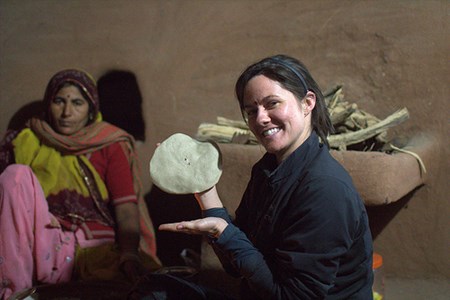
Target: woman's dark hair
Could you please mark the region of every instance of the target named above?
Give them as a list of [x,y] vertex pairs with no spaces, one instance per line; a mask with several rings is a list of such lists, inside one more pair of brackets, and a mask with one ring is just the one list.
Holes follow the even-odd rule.
[[240,76],[236,83],[235,88],[236,95],[240,106],[241,112],[244,117],[244,110],[243,103],[244,91],[247,84],[252,78],[258,75],[263,75],[271,79],[280,83],[282,87],[291,92],[300,100],[303,99],[308,91],[313,92],[316,96],[316,103],[312,112],[311,123],[312,128],[318,135],[321,139],[323,143],[329,146],[327,139],[328,135],[334,132],[333,126],[330,119],[328,110],[325,103],[324,97],[318,85],[309,72],[304,64],[294,58],[284,55],[276,55],[261,60],[249,66]]

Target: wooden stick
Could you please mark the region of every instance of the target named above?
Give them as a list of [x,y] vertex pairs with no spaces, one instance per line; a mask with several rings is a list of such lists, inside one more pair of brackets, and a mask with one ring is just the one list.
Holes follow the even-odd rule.
[[247,123],[243,121],[237,120],[233,120],[218,116],[217,119],[217,124],[220,125],[225,126],[229,126],[239,128],[248,130],[249,129]]
[[342,101],[343,97],[342,91],[342,87],[340,86],[338,86],[336,90],[335,90],[333,95],[330,101],[327,106],[328,106],[329,111],[330,110],[334,109],[335,106]]
[[239,134],[248,135],[249,143],[254,144],[258,143],[255,137],[250,130],[243,129],[235,127],[226,126],[209,123],[201,123],[197,131],[197,139],[203,141],[212,139],[217,142],[230,143],[232,139],[235,134]]
[[336,106],[331,110],[330,111],[330,118],[332,122],[333,126],[344,122],[351,114],[355,112],[357,108],[356,105],[350,105],[346,106],[342,105],[338,105],[340,106]]
[[327,138],[331,148],[336,148],[343,149],[345,146],[355,144],[361,142],[385,131],[389,128],[399,124],[405,121],[409,118],[409,113],[407,109],[403,108],[377,123],[364,129],[359,130],[354,132],[350,132],[342,134],[331,135]]

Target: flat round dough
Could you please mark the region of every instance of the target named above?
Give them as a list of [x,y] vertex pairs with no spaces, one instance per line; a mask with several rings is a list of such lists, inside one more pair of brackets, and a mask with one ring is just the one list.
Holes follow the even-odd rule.
[[211,142],[201,142],[181,133],[176,133],[171,136],[161,143],[156,149],[153,156],[150,161],[150,175],[154,184],[162,190],[168,193],[175,194],[190,194],[204,191],[214,186],[219,180],[222,173],[221,164],[221,154],[217,145]]

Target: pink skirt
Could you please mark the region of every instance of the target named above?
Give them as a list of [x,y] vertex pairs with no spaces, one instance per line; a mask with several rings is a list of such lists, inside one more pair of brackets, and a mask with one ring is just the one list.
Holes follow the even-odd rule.
[[53,283],[66,282],[71,279],[74,263],[75,247],[77,238],[74,232],[68,232],[51,226],[51,220],[56,218],[48,211],[47,202],[39,182],[29,167],[22,165],[10,165],[0,176],[0,299],[6,299],[15,292],[31,287],[36,283]]

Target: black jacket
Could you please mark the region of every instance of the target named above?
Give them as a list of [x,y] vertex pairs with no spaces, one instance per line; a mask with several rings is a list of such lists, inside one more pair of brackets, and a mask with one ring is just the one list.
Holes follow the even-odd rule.
[[[245,283],[242,292],[242,299],[372,299],[372,242],[365,208],[347,172],[329,153],[327,147],[319,143],[318,136],[314,132],[300,147],[278,166],[274,155],[267,154],[253,166],[251,178],[237,211],[234,223],[229,225],[218,239],[211,242],[226,271],[235,276],[241,276]],[[231,223],[230,217],[225,209],[211,209],[204,212],[204,216],[215,216],[223,218]]]

